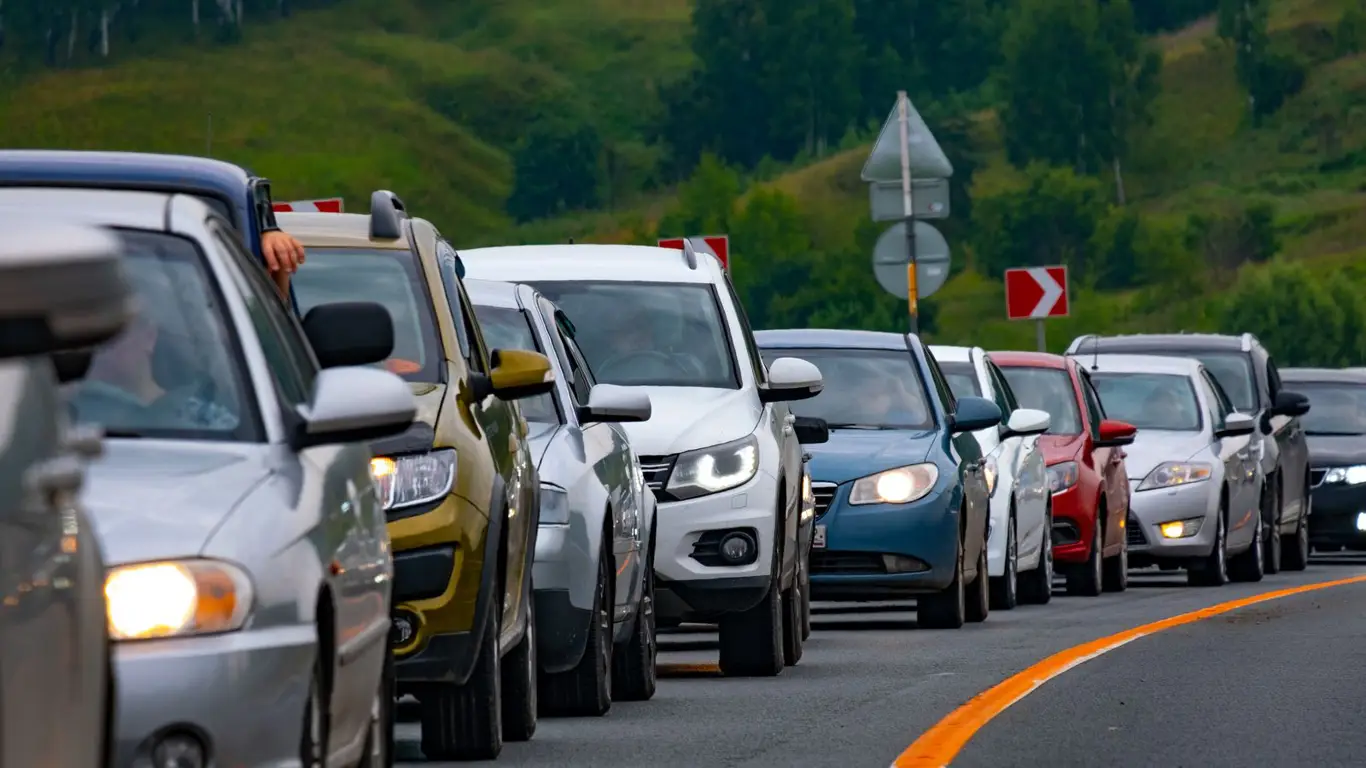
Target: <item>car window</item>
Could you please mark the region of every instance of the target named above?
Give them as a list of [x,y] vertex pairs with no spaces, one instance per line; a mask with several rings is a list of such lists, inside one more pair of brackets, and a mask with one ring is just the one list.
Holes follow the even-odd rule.
[[952,413],[956,411],[957,397],[948,384],[936,359],[931,352],[925,349],[925,356],[934,386],[947,412]]
[[1091,375],[1083,371],[1079,371],[1078,375],[1081,385],[1084,403],[1088,414],[1089,430],[1093,439],[1099,439],[1099,423],[1106,418],[1106,413],[1102,402],[1091,381]]
[[905,351],[831,348],[771,349],[761,350],[768,363],[782,357],[794,357],[809,361],[821,371],[826,386],[814,398],[790,403],[791,412],[798,416],[822,418],[835,429],[927,429],[933,426],[933,416],[926,397],[926,389],[909,353]]
[[997,366],[988,359],[986,363],[988,373],[998,394],[1005,404],[1003,407],[1006,418],[1020,407],[1010,386]]
[[728,275],[723,275],[723,282],[742,327],[748,355],[755,380],[759,385],[764,385],[768,381],[765,362],[754,339],[753,331],[742,303],[736,293]]
[[568,381],[574,402],[581,406],[588,404],[592,387],[596,382],[582,352],[574,339],[574,330],[561,311],[543,297],[539,297],[539,304],[545,322],[552,330],[552,343],[563,367],[570,372]]
[[188,239],[161,232],[121,230],[124,270],[137,296],[140,310],[124,331],[95,351],[86,377],[64,391],[76,422],[101,424],[109,436],[259,442],[264,436],[236,331],[200,246]]
[[970,396],[976,396],[980,397],[982,393],[976,372],[971,362],[940,362],[939,367],[955,397]]
[[1143,430],[1184,431],[1200,431],[1202,424],[1199,405],[1190,376],[1181,374],[1113,372],[1091,372],[1090,377],[1108,413]]
[[556,304],[576,327],[576,337],[598,382],[622,385],[645,385],[739,389],[735,353],[731,345],[729,329],[723,317],[713,285],[633,282],[554,282],[531,283],[549,300]]
[[364,301],[381,303],[390,315],[394,331],[394,348],[389,358],[379,364],[411,382],[440,382],[444,356],[441,352],[434,311],[416,256],[408,249],[352,248],[309,248],[306,260],[292,278],[301,313],[305,315],[313,307],[326,303]]
[[468,362],[471,357],[470,330],[463,318],[464,304],[459,288],[460,280],[456,268],[458,254],[450,244],[442,239],[438,239],[436,249],[439,272],[442,278],[443,286],[452,317],[461,318],[460,322],[454,323],[461,355]]
[[1005,366],[1001,369],[1021,407],[1045,411],[1050,414],[1050,425],[1047,434],[1074,435],[1081,433],[1081,417],[1076,395],[1069,375],[1064,369],[1027,366]]
[[1252,414],[1259,411],[1259,400],[1249,354],[1239,352],[1212,352],[1191,355],[1199,360],[1221,385],[1236,409],[1241,412]]
[[1282,389],[1282,385],[1278,370],[1272,358],[1269,355],[1266,362],[1269,395],[1273,400]]
[[[485,339],[493,348],[516,350],[521,349],[544,353],[530,324],[530,319],[521,309],[476,305],[475,314]],[[518,400],[525,419],[530,422],[553,424],[561,424],[561,417],[552,392]]]
[[1207,404],[1205,410],[1213,430],[1218,430],[1224,428],[1229,411],[1225,406],[1214,380],[1206,371],[1202,369],[1197,379],[1198,385]]
[[1366,385],[1347,382],[1294,382],[1294,390],[1308,397],[1311,409],[1301,417],[1306,435],[1366,435]]

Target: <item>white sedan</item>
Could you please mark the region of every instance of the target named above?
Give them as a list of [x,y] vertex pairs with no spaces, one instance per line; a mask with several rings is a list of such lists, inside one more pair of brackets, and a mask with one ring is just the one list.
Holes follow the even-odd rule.
[[991,495],[988,563],[991,609],[1010,610],[1019,602],[1042,604],[1051,600],[1053,573],[1051,530],[1051,498],[1043,454],[1037,438],[1051,426],[1048,412],[1019,407],[1006,379],[980,347],[942,346],[930,346],[955,396],[980,396],[995,402],[1008,417],[1000,426],[973,432],[987,460],[988,483]]

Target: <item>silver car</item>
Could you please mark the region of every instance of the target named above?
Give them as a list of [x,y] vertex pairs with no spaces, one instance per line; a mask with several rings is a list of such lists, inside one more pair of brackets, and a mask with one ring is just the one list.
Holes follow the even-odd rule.
[[653,577],[655,501],[620,422],[647,421],[652,413],[649,397],[637,390],[596,383],[564,314],[529,286],[466,279],[465,284],[485,338],[494,348],[529,349],[545,353],[556,367],[556,391],[518,402],[531,431],[531,446],[538,463],[542,504],[533,571],[542,707],[548,714],[602,715],[613,700],[644,700],[653,697],[656,685],[656,646]]
[[131,295],[118,263],[119,240],[110,233],[72,223],[36,222],[4,217],[0,223],[0,353],[0,766],[102,766],[107,764],[113,682],[103,596],[104,566],[98,544],[78,496],[84,475],[84,459],[99,454],[99,432],[72,430],[57,394],[58,377],[48,356],[106,340],[120,331],[132,313]]
[[382,306],[368,304],[326,305],[312,309],[301,327],[229,224],[196,198],[151,192],[0,190],[0,206],[77,211],[94,222],[119,228],[126,270],[139,298],[140,312],[123,333],[95,353],[86,376],[66,395],[77,420],[105,427],[105,456],[92,466],[85,494],[109,567],[104,588],[118,684],[115,766],[384,765],[393,702],[389,648],[391,556],[366,442],[410,427],[417,407],[405,382],[389,372],[359,365],[381,361],[392,349],[392,327]]
[[1260,581],[1264,573],[1263,547],[1254,545],[1261,540],[1263,521],[1257,510],[1263,480],[1251,438],[1257,424],[1252,416],[1234,411],[1224,390],[1200,362],[1193,359],[1135,355],[1098,355],[1084,359],[1107,418],[1120,419],[1139,428],[1133,444],[1125,449],[1124,459],[1132,490],[1127,530],[1130,566],[1139,567],[1157,564],[1170,568],[1186,567],[1191,585],[1218,586],[1230,581]]

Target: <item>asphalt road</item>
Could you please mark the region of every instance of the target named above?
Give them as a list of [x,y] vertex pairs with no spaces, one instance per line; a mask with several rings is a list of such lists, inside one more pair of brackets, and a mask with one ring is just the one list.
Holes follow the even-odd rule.
[[[1146,623],[1245,596],[1316,582],[1366,574],[1366,557],[1316,558],[1307,572],[1278,574],[1254,585],[1189,588],[1182,573],[1134,572],[1127,593],[1090,598],[1055,597],[1049,605],[992,613],[986,622],[956,631],[919,630],[906,605],[818,605],[803,661],[772,679],[724,679],[715,674],[716,636],[704,628],[688,628],[661,638],[661,684],[653,701],[618,704],[603,718],[543,719],[532,742],[506,745],[498,763],[513,766],[775,766],[886,767],[926,730],[977,694],[1056,652]],[[1366,584],[1354,584],[1285,597],[1144,637],[1063,673],[1005,711],[979,731],[953,762],[954,766],[1221,766],[1362,765],[1366,734],[1358,725],[1366,697],[1359,683],[1366,653]],[[438,765],[422,762],[416,722],[398,725],[400,765]]]

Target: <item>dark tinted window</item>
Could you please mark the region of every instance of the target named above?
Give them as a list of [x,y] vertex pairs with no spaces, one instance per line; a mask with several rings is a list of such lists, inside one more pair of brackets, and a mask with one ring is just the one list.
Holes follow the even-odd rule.
[[796,357],[813,363],[821,371],[825,384],[821,393],[812,399],[792,402],[789,407],[795,415],[825,419],[832,428],[896,429],[926,429],[933,425],[932,413],[926,401],[925,388],[908,352],[852,349],[765,349],[762,353],[767,363],[781,357]]
[[1310,401],[1310,411],[1300,418],[1307,434],[1328,435],[1338,434],[1357,435],[1366,434],[1366,385],[1344,383],[1292,382],[1293,391],[1304,394]]
[[[476,305],[475,313],[486,342],[494,349],[527,350],[544,353],[525,313],[517,309]],[[560,424],[560,416],[551,392],[519,400],[524,417],[528,422]]]
[[1075,435],[1081,432],[1082,424],[1076,396],[1070,377],[1065,370],[1051,368],[1006,366],[1001,369],[1015,396],[1020,407],[1041,410],[1050,414],[1051,424],[1048,433],[1053,434]]
[[940,368],[955,397],[972,396],[981,397],[982,393],[974,366],[968,362],[947,362],[939,361]]
[[1113,418],[1130,423],[1140,429],[1179,431],[1199,431],[1201,427],[1200,407],[1190,378],[1184,375],[1172,374],[1092,372],[1090,378],[1108,414]]
[[1250,414],[1259,411],[1257,391],[1249,354],[1238,352],[1219,353],[1215,352],[1208,353],[1202,352],[1191,356],[1201,361],[1207,369],[1221,385],[1236,410]]

